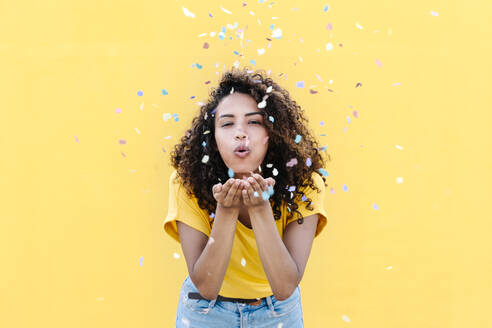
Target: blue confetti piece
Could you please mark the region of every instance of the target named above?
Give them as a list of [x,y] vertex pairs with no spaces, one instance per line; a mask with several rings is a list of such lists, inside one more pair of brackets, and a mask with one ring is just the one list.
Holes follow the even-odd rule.
[[301,141],[302,137],[301,135],[296,135],[296,137],[295,142],[298,143]]
[[269,116],[269,120],[273,123],[274,122],[274,118],[271,116]]
[[350,118],[351,117],[347,116],[347,122],[350,123]]
[[230,36],[229,39],[232,40],[232,36]]
[[206,146],[206,142],[204,140],[202,143],[203,148],[204,147]]
[[178,122],[180,120],[178,119],[180,118],[176,117],[174,118],[175,122]]
[[215,217],[215,213],[214,212],[210,214],[210,217],[213,218]]
[[235,51],[233,51],[234,54],[239,55],[239,52]]
[[264,0],[258,0],[259,3],[264,3]]
[[164,89],[161,90],[162,94],[163,95],[168,95],[168,92]]
[[343,191],[347,192],[348,190],[348,188],[346,184],[344,184],[343,187]]
[[309,168],[312,164],[312,160],[309,158],[307,158],[306,163],[306,164]]
[[139,265],[142,266],[143,266],[143,256],[141,256],[139,260]]
[[254,60],[250,60],[250,64],[251,62],[255,67],[256,65],[256,61]]
[[320,150],[325,151],[327,148],[327,146],[322,146],[320,149]]
[[307,198],[304,194],[301,199],[302,199],[303,202],[307,200]]
[[299,88],[303,88],[304,86],[304,81],[298,81],[297,83],[296,81],[296,86]]
[[329,173],[325,170],[321,168],[317,170],[324,176],[329,176]]
[[221,34],[219,34],[219,38],[222,40],[224,40],[224,36]]
[[191,96],[190,99],[194,99],[195,97],[196,96]]
[[211,113],[212,115],[215,114],[215,113],[217,109],[218,108],[214,108]]
[[374,203],[373,206],[374,209],[377,210],[379,209],[378,205]]
[[329,7],[328,5],[325,5],[324,10],[323,8],[324,12],[328,11]]
[[213,18],[212,14],[210,13],[208,13],[211,18]]
[[199,69],[201,69],[203,66],[197,63],[196,62],[196,67]]
[[137,93],[138,96],[142,96],[143,95],[143,91],[140,91],[140,89]]
[[322,133],[324,134],[320,134],[320,136],[326,136],[326,134]]
[[234,176],[234,172],[232,168],[229,168],[228,171],[228,176],[231,178],[235,177]]
[[321,121],[320,124],[322,127],[324,125],[324,121]]
[[268,188],[268,193],[270,196],[274,194],[274,190],[273,186],[270,185]]
[[224,33],[226,33],[226,29],[223,25],[221,31]]
[[264,192],[263,190],[262,195],[263,200],[268,200],[270,197],[269,193],[265,191]]
[[275,29],[274,28],[274,24],[271,24],[270,27],[271,30]]
[[259,197],[259,195],[257,191],[254,191],[254,195],[253,193],[254,197]]
[[289,191],[291,192],[296,190],[296,187],[294,186],[290,186],[288,190]]

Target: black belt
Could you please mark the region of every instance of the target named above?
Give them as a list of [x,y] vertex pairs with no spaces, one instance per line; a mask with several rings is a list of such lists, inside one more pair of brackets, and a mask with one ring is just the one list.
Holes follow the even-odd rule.
[[[218,301],[236,302],[243,303],[261,303],[262,298],[256,299],[250,299],[234,298],[224,297],[220,295],[218,295],[217,300]],[[193,292],[189,292],[188,294],[188,298],[193,299],[202,299],[207,300],[206,298],[202,297],[199,293]]]

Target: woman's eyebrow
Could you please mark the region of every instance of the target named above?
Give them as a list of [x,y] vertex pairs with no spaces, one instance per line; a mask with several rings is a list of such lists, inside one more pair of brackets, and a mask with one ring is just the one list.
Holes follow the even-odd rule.
[[[258,115],[262,115],[263,117],[263,112],[249,112],[251,113],[246,113],[245,116]],[[235,117],[235,115],[231,114],[224,114],[220,116],[218,120],[222,119],[220,118],[229,117]]]

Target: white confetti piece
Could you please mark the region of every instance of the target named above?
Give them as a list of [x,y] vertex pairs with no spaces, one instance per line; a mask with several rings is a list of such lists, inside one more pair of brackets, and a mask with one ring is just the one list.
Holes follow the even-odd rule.
[[246,261],[243,257],[241,260],[241,265],[244,266],[246,265]]
[[257,49],[257,51],[259,55],[263,55],[265,53],[265,49],[263,48],[259,49]]
[[178,253],[174,252],[173,257],[176,259],[180,258],[180,255]]
[[360,29],[364,29],[363,28],[357,21],[356,23],[356,27]]
[[389,266],[385,269],[390,270],[392,269],[392,266]]
[[251,14],[249,15],[255,16],[255,13],[252,11],[248,12]]
[[327,52],[328,51],[329,51],[333,49],[333,45],[331,43],[327,43],[325,48]]
[[185,16],[193,18],[195,18],[195,14],[193,13],[183,6],[182,9],[185,15]]
[[272,171],[272,173],[275,177],[276,176],[278,175],[278,171],[275,167]]
[[270,93],[272,90],[273,89],[272,86],[269,86],[266,91],[266,93]]
[[396,145],[395,146],[396,148],[400,150],[404,149],[403,148],[402,146]]
[[220,5],[221,10],[225,12],[225,13],[232,14],[232,12],[230,12],[230,11],[226,9],[221,6]]
[[163,113],[163,120],[167,122],[171,117],[171,114],[169,113]]
[[207,163],[209,159],[209,156],[208,155],[204,155],[202,159],[202,163]]
[[257,106],[259,108],[265,108],[267,103],[266,102],[264,99],[262,102],[261,100],[260,104],[259,102]]
[[278,28],[272,31],[272,38],[280,39],[282,36],[282,30],[279,28]]
[[350,322],[350,318],[348,316],[344,315],[343,314],[342,318],[344,321],[349,322]]
[[140,107],[140,110],[143,111],[144,103],[143,101]]
[[430,10],[431,15],[436,16],[440,15],[436,12],[431,10],[431,12]]
[[138,128],[134,128],[134,129],[139,136],[141,133],[139,129]]
[[207,35],[209,33],[201,33],[203,34],[199,34],[198,37],[202,37]]
[[402,177],[397,177],[396,179],[396,183],[399,184],[403,183],[404,178]]

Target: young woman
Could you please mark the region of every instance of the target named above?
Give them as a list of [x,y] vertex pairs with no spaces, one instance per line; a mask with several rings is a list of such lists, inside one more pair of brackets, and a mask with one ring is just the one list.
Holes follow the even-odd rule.
[[295,328],[304,326],[299,283],[303,276],[314,239],[323,229],[327,222],[324,206],[325,177],[324,164],[317,142],[308,128],[302,110],[290,97],[288,92],[265,75],[263,70],[255,71],[232,69],[224,73],[218,87],[211,92],[210,98],[192,122],[192,126],[171,154],[171,163],[174,168],[169,180],[169,211],[163,225],[165,231],[181,245],[189,273],[182,285],[177,310],[176,327],[274,327]]

